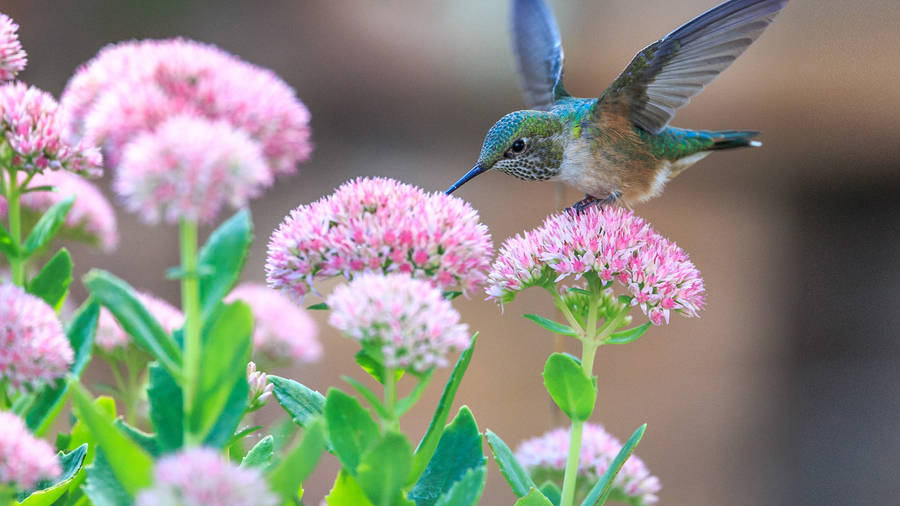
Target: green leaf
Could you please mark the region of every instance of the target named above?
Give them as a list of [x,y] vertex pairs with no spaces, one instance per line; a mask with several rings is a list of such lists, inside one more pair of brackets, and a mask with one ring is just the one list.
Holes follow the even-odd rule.
[[571,356],[560,353],[552,353],[546,362],[543,374],[545,387],[557,405],[569,418],[584,421],[588,419],[593,410],[597,395],[597,389],[593,379],[583,370],[580,363]]
[[326,498],[328,506],[373,506],[365,494],[351,474],[345,469],[341,469],[331,490]]
[[605,343],[612,344],[624,344],[636,341],[638,339],[644,335],[648,329],[652,326],[652,322],[648,322],[642,325],[637,326],[627,330],[615,333],[605,340]]
[[509,484],[514,494],[518,497],[522,497],[527,495],[531,489],[536,489],[537,487],[524,469],[519,463],[509,448],[501,438],[491,431],[487,429],[486,437],[491,448],[495,460],[501,472]]
[[536,488],[531,488],[527,495],[521,497],[515,502],[515,506],[553,506],[551,501],[546,497]]
[[523,314],[524,317],[536,323],[547,330],[554,333],[569,336],[576,336],[577,334],[575,330],[568,326],[535,314]]
[[379,436],[379,427],[369,412],[354,398],[335,388],[330,388],[327,393],[324,413],[327,426],[328,438],[335,453],[343,465],[351,474],[356,475],[362,455]]
[[276,399],[287,413],[292,416],[294,423],[305,428],[317,416],[323,414],[326,401],[325,397],[317,391],[312,390],[296,381],[269,374],[268,379],[273,386],[273,393]]
[[579,294],[592,297],[594,296],[593,292],[590,291],[582,288],[576,287],[571,287],[567,289],[570,292]]
[[470,468],[451,488],[447,493],[439,497],[434,506],[470,506],[477,505],[483,491],[486,479],[486,465]]
[[113,466],[102,450],[97,450],[93,464],[87,467],[87,479],[83,489],[93,506],[131,506],[134,502],[133,494],[128,491],[119,480]]
[[462,291],[444,291],[442,294],[445,299],[448,300],[452,300],[462,295]]
[[160,455],[159,445],[155,435],[146,433],[136,428],[129,425],[121,418],[117,418],[114,422],[115,427],[130,438],[132,441],[136,443],[146,452],[155,458]]
[[239,211],[221,225],[212,233],[204,246],[200,249],[198,259],[199,266],[212,268],[213,274],[199,278],[201,307],[204,315],[209,315],[214,311],[217,305],[231,290],[239,278],[248,254],[253,239],[251,218],[248,210],[244,209]]
[[249,402],[249,387],[246,377],[242,375],[236,381],[218,418],[204,440],[204,445],[219,448],[223,448],[259,429],[260,427],[246,429],[243,433],[235,433],[237,428],[244,416]]
[[[252,340],[253,320],[251,310],[245,303],[239,301],[228,305],[220,305],[207,322],[204,331],[204,341],[200,364],[200,374],[195,395],[196,403],[189,417],[193,433],[205,439],[223,413],[233,418],[234,412],[225,413],[226,407],[239,411],[242,416],[247,400],[246,367],[252,353]],[[236,401],[232,398],[233,404],[228,407],[228,402],[239,382],[243,383],[243,398]],[[234,431],[232,426],[220,444],[226,443]]]
[[48,243],[54,236],[64,221],[75,200],[75,196],[71,196],[54,205],[43,214],[33,228],[23,244],[24,256],[28,258],[34,251]]
[[353,387],[362,397],[366,399],[375,410],[378,415],[383,419],[391,418],[391,416],[386,409],[377,395],[364,385],[355,379],[345,375],[340,377]]
[[376,506],[389,506],[409,503],[402,497],[402,489],[406,485],[412,465],[412,451],[410,443],[404,435],[397,433],[389,432],[365,451],[360,461],[356,477],[356,481],[369,499]]
[[426,432],[415,451],[415,455],[412,476],[419,476],[424,470],[431,459],[438,445],[443,429],[451,410],[454,398],[472,357],[478,334],[472,336],[470,344],[461,354],[446,384],[433,417]]
[[456,482],[462,479],[468,470],[484,466],[486,459],[482,451],[482,437],[478,430],[476,422],[469,408],[463,406],[450,424],[444,429],[437,448],[428,465],[408,495],[418,506],[433,506],[441,496],[447,494]]
[[[355,360],[360,367],[382,385],[384,384],[385,374],[386,370],[381,361],[374,355],[374,351],[368,351],[364,348],[355,355]],[[400,369],[395,369],[395,381],[399,381],[404,374],[404,370]]]
[[257,467],[263,469],[268,466],[272,459],[274,454],[274,440],[273,436],[269,435],[259,441],[243,458],[240,465],[241,467],[250,468]]
[[430,383],[434,371],[433,367],[421,375],[417,375],[418,381],[416,385],[408,396],[398,401],[396,407],[396,416],[399,418],[412,408],[417,403],[424,391]]
[[[90,360],[94,336],[97,326],[99,311],[99,305],[95,302],[89,300],[77,311],[67,329],[67,337],[75,354],[70,373],[78,379]],[[44,385],[36,394],[35,399],[24,416],[27,427],[37,435],[43,435],[62,408],[68,395],[69,384],[63,380],[59,380],[53,384]]]
[[72,261],[69,252],[64,248],[58,251],[44,266],[39,272],[28,284],[27,291],[32,294],[38,296],[58,312],[68,292],[69,287],[72,281]]
[[109,461],[110,465],[116,478],[129,493],[133,494],[139,490],[148,486],[152,482],[151,473],[153,462],[150,456],[140,447],[119,430],[114,425],[91,400],[90,394],[77,382],[71,382],[73,404],[73,408],[79,420],[83,421]]
[[149,405],[149,418],[156,431],[156,437],[162,454],[180,449],[183,444],[183,399],[182,390],[166,369],[155,363],[149,367],[149,384],[147,390],[147,394]]
[[325,433],[323,421],[319,418],[312,422],[304,432],[302,440],[290,450],[283,457],[268,474],[268,478],[272,491],[279,494],[285,502],[292,503],[298,495],[304,481],[314,469],[323,450],[325,441]]
[[0,251],[5,255],[7,259],[17,258],[19,256],[19,252],[7,229],[2,225],[0,225]]
[[329,308],[328,304],[324,302],[320,303],[319,303],[311,305],[306,308],[308,310],[328,310]]
[[590,491],[581,505],[585,506],[604,505],[611,491],[614,479],[641,439],[646,429],[647,425],[643,423],[631,436],[612,461],[606,471]]
[[165,331],[159,323],[139,301],[133,288],[121,279],[105,271],[94,269],[84,276],[84,282],[91,295],[110,311],[125,331],[133,338],[136,343],[147,351],[163,365],[173,377],[179,376],[182,358],[180,349],[174,340]]
[[20,494],[18,498],[22,506],[47,506],[51,505],[66,493],[75,477],[82,468],[87,452],[87,445],[82,445],[68,453],[60,452],[58,455],[62,472],[60,476],[53,480],[45,480],[37,484],[33,491]]
[[561,490],[559,486],[552,482],[546,481],[540,488],[541,493],[555,506],[559,506],[561,499]]

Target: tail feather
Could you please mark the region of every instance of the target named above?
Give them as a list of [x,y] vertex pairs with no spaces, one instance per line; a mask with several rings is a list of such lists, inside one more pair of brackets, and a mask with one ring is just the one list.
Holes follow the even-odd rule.
[[755,131],[718,131],[708,133],[713,141],[712,145],[706,149],[711,150],[719,150],[746,147],[758,147],[762,146],[761,141],[750,140],[761,132]]

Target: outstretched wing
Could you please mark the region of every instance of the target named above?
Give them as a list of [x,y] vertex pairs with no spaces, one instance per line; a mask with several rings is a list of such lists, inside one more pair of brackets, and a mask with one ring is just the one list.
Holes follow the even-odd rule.
[[651,133],[658,133],[668,124],[677,109],[685,105],[750,46],[773,20],[789,0],[730,0],[706,12],[640,52],[605,92],[598,103],[599,107],[626,110],[630,120]]
[[551,10],[544,0],[512,0],[511,6],[512,34],[520,85],[528,108],[547,110],[558,97],[567,95],[562,86],[563,60],[563,51],[557,23]]

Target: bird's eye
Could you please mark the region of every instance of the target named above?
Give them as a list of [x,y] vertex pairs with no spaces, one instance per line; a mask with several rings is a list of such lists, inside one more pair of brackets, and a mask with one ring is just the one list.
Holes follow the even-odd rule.
[[514,153],[519,153],[523,152],[526,146],[525,140],[523,139],[517,139],[512,143],[511,147],[511,151]]

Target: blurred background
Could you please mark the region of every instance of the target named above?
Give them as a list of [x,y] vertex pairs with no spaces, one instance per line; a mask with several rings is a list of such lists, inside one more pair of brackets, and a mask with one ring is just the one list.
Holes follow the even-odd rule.
[[[896,463],[900,460],[900,268],[900,133],[899,1],[893,0],[793,0],[756,44],[675,118],[674,125],[688,128],[761,130],[765,148],[714,154],[669,184],[664,195],[635,209],[688,252],[704,274],[710,301],[700,320],[677,318],[630,346],[601,349],[596,366],[600,379],[600,398],[593,419],[623,440],[643,421],[650,425],[637,453],[663,482],[660,504],[892,504],[900,494]],[[30,63],[21,78],[58,96],[76,67],[109,43],[132,38],[183,36],[211,43],[283,76],[311,111],[315,146],[313,159],[252,204],[257,236],[245,278],[262,282],[267,238],[290,209],[318,198],[349,178],[368,175],[390,176],[431,190],[443,190],[473,165],[485,132],[499,116],[522,107],[510,52],[507,2],[478,0],[434,1],[99,1],[1,0],[0,10],[17,20]],[[456,399],[472,408],[480,427],[492,429],[513,446],[559,422],[541,385],[542,363],[555,346],[553,338],[519,315],[529,312],[552,315],[551,304],[541,291],[526,292],[502,311],[479,294],[455,303],[472,329],[482,332],[475,356]],[[717,0],[583,0],[551,2],[559,20],[567,57],[566,86],[576,96],[598,96],[638,50],[716,4]],[[79,274],[94,266],[108,269],[137,286],[178,303],[178,285],[163,278],[165,268],[179,263],[175,228],[146,226],[120,210],[121,247],[113,255],[75,246],[74,255]],[[486,174],[456,193],[477,207],[497,246],[507,237],[538,224],[560,204],[554,183],[524,183],[501,174]],[[316,313],[326,357],[316,364],[276,372],[323,391],[348,372],[360,377],[352,361],[358,345],[341,337]],[[444,370],[402,427],[416,439],[423,433],[449,371]],[[338,464],[329,455],[307,486],[306,504],[316,504],[330,489]],[[512,504],[514,497],[492,463],[482,504]],[[568,190],[561,201],[568,205],[582,196]],[[275,418],[278,406],[269,406],[263,417]],[[93,375],[106,374],[102,364],[93,364]]]

